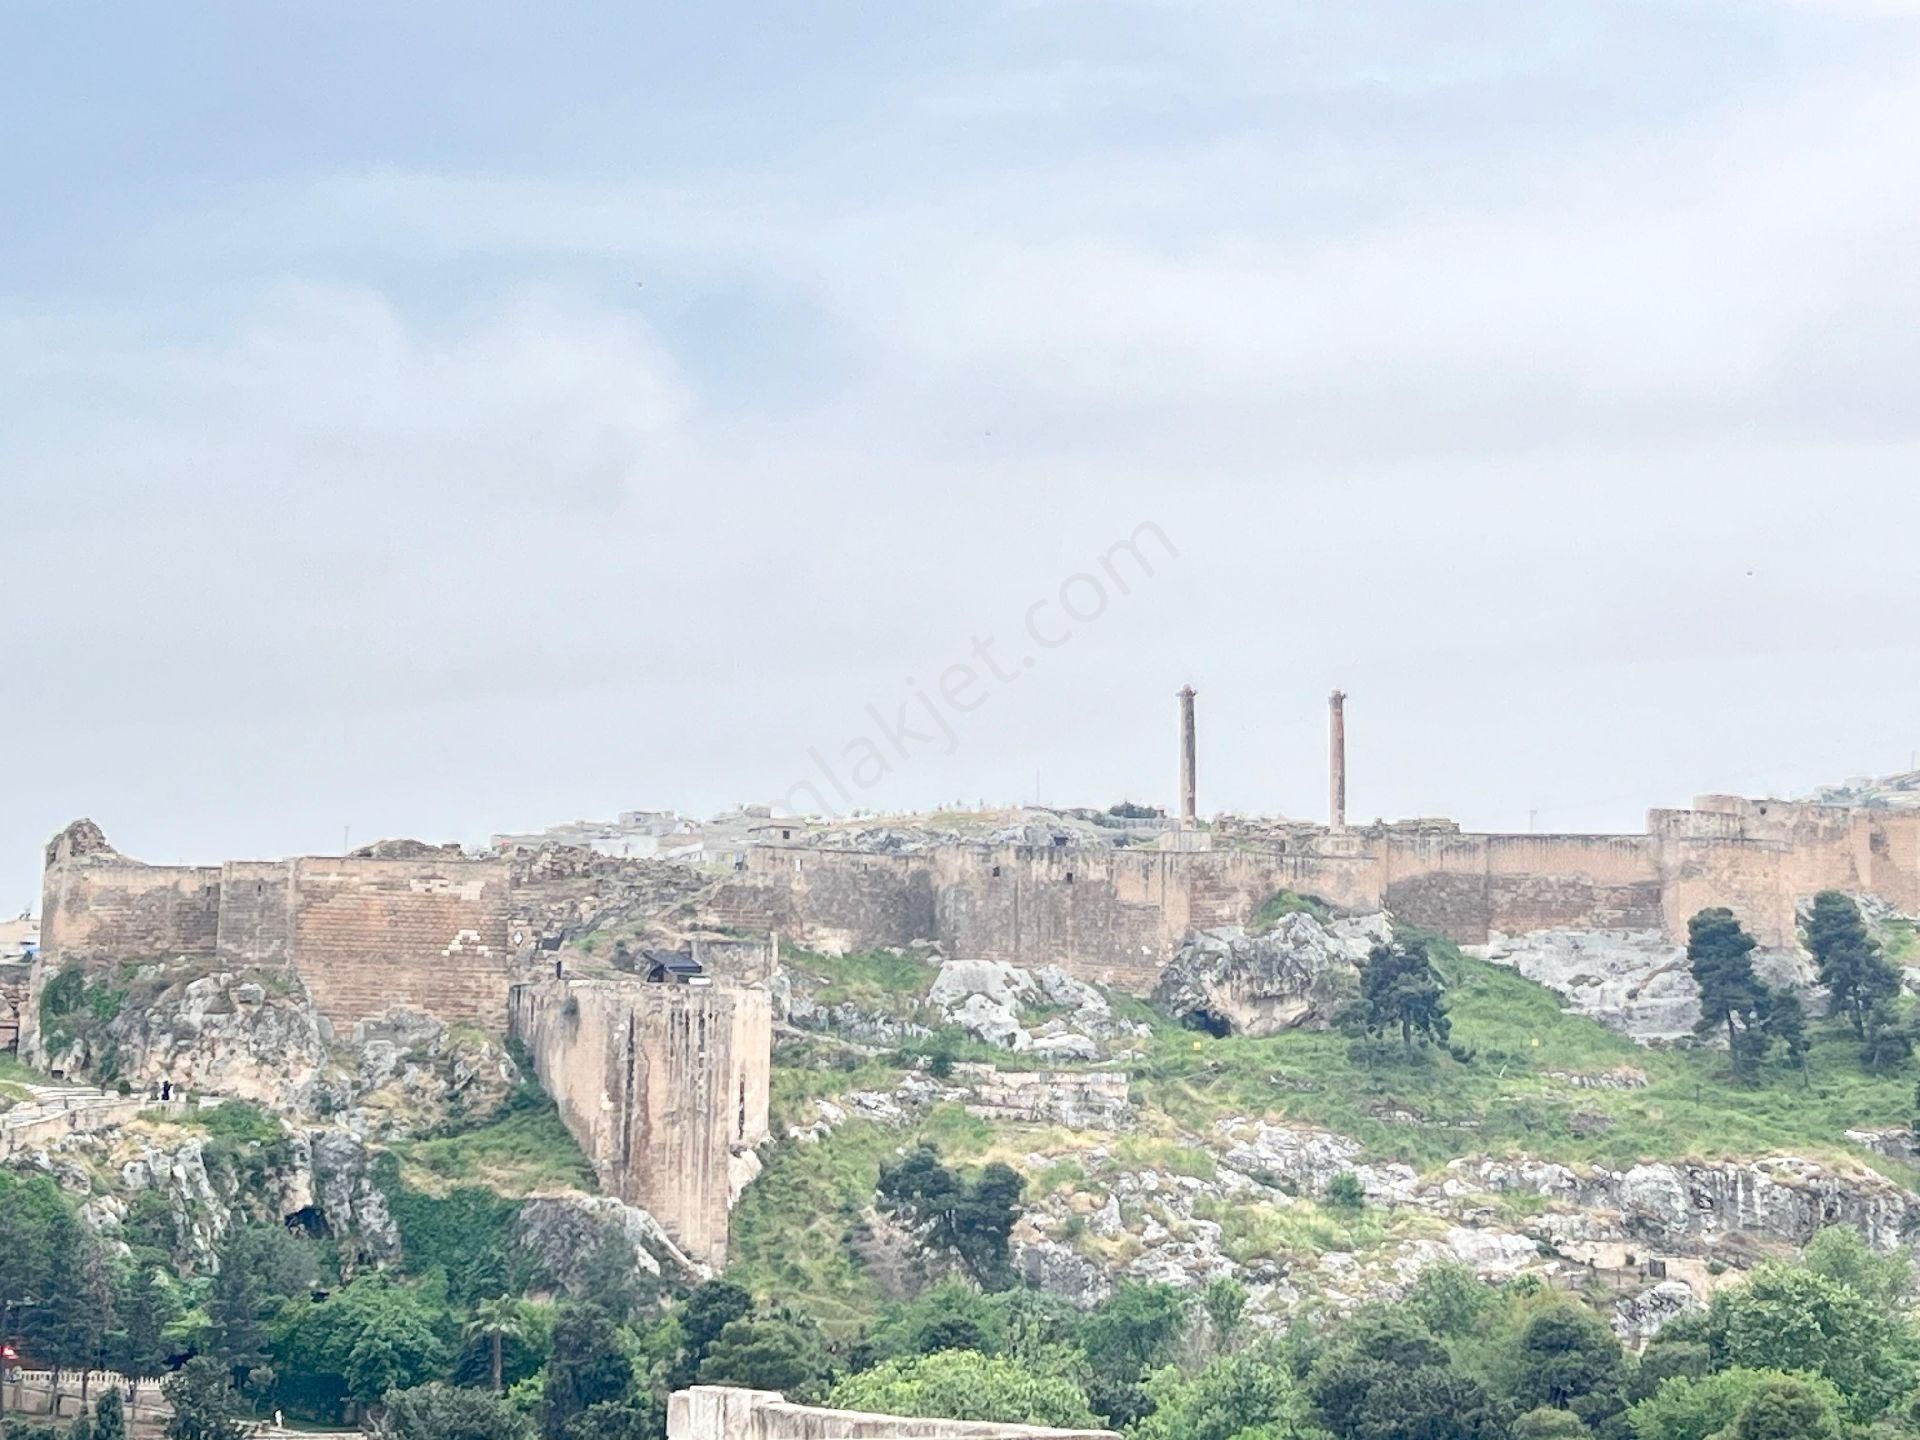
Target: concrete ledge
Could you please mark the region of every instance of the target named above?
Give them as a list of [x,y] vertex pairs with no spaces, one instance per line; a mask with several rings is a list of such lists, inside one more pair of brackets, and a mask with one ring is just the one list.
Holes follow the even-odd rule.
[[895,1416],[806,1406],[787,1402],[780,1393],[719,1386],[696,1386],[671,1395],[668,1412],[668,1440],[1119,1440],[1112,1432],[1101,1430],[1071,1430],[1029,1425]]

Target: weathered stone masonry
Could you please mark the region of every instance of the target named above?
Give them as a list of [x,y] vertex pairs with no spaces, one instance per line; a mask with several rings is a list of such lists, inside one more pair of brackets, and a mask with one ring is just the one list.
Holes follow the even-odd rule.
[[769,846],[750,851],[745,872],[712,896],[714,918],[749,928],[772,928],[811,946],[842,949],[937,940],[956,958],[1060,965],[1076,976],[1146,994],[1189,929],[1244,924],[1273,891],[1286,888],[1358,909],[1387,908],[1403,919],[1469,944],[1545,929],[1657,931],[1684,943],[1687,918],[1706,905],[1730,905],[1765,946],[1794,944],[1797,905],[1824,888],[1878,896],[1906,914],[1920,912],[1920,815],[1716,796],[1700,799],[1693,810],[1655,810],[1640,835],[1467,834],[1448,829],[1310,830],[1285,843],[1199,851],[948,845],[904,855]]
[[148,866],[104,849],[50,857],[44,880],[40,975],[51,975],[74,964],[90,968],[133,961],[206,960],[228,966],[284,966],[298,972],[322,1014],[341,1032],[396,1005],[423,1011],[450,1023],[475,1023],[500,1032],[505,1025],[510,953],[507,929],[508,873],[505,861],[438,851],[408,858],[322,857],[269,862],[236,861],[217,867]]

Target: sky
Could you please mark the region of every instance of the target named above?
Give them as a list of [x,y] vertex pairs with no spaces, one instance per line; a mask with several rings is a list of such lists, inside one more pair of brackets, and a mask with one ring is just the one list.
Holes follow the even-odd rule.
[[160,863],[329,852],[391,834],[460,841],[641,807],[909,808],[950,802],[1176,803],[1176,691],[1197,688],[1200,808],[1325,815],[1327,692],[1347,691],[1351,818],[1447,813],[1476,829],[1625,830],[1699,792],[1785,793],[1912,765],[1920,734],[1920,0],[1040,4],[221,4],[0,6],[0,720],[0,911],[36,904],[41,844],[83,814],[125,852]]

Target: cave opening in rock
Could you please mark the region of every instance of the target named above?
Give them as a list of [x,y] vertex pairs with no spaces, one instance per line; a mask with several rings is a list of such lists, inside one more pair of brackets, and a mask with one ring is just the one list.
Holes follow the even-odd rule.
[[1233,1033],[1232,1023],[1225,1017],[1213,1011],[1197,1007],[1183,1016],[1182,1023],[1187,1028],[1205,1033],[1216,1038],[1225,1038]]

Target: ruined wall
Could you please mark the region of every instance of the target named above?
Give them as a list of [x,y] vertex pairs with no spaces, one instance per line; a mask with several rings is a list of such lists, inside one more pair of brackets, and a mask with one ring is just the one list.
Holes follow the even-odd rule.
[[1469,945],[1546,929],[1657,931],[1684,943],[1687,918],[1708,904],[1732,907],[1764,946],[1787,947],[1796,941],[1796,907],[1822,888],[1879,896],[1906,913],[1920,912],[1920,815],[1706,796],[1693,811],[1654,811],[1644,835],[1496,835],[1442,829],[1315,833],[1239,850],[1115,850],[951,844],[901,856],[787,847],[750,850],[745,872],[729,886],[729,913],[815,948],[850,949],[937,939],[956,958],[1059,965],[1079,977],[1146,994],[1188,930],[1245,924],[1265,899],[1282,887],[1355,909],[1386,907],[1401,919]]
[[512,1032],[528,1047],[540,1079],[594,1169],[604,1191],[651,1213],[688,1255],[716,1266],[725,1263],[728,1213],[744,1177],[735,1161],[767,1136],[772,1012],[764,989],[550,976],[513,987],[511,1002]]
[[290,862],[291,959],[322,1012],[339,1028],[399,1006],[422,1010],[450,1023],[475,1023],[498,1033],[506,1024],[510,963],[507,919],[509,887],[505,862],[442,857],[409,859],[313,858]]
[[216,943],[220,897],[220,872],[217,868],[146,865],[111,854],[65,860],[48,866],[43,879],[41,953],[84,964],[100,961],[152,960],[213,953]]
[[42,941],[32,994],[50,977],[75,964],[92,969],[154,960],[197,959],[229,965],[289,966],[299,973],[323,1014],[340,1029],[396,1006],[410,1006],[448,1021],[504,1030],[509,970],[507,931],[508,871],[503,861],[436,854],[406,859],[351,858],[229,863],[219,868],[146,865],[105,850],[53,859],[44,873]]

